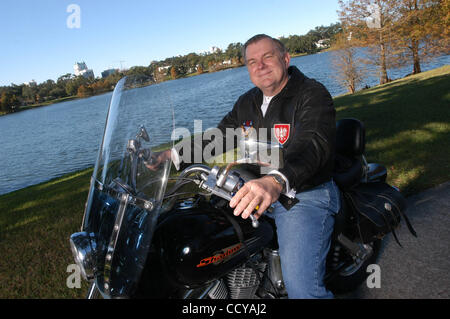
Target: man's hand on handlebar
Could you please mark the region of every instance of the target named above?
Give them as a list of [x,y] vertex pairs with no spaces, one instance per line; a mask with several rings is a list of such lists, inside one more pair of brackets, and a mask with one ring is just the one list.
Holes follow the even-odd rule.
[[282,191],[283,187],[279,184],[270,176],[264,176],[264,177],[247,182],[235,195],[230,202],[230,207],[234,208],[234,215],[237,216],[241,215],[242,218],[247,219],[256,208],[257,212],[253,215],[258,218],[263,214],[270,205],[277,201]]

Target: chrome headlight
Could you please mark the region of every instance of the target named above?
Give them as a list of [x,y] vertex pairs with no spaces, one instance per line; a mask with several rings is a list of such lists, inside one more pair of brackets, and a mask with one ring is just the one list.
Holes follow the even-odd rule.
[[94,238],[85,232],[79,232],[71,235],[70,240],[70,244],[71,248],[75,261],[80,268],[81,274],[85,280],[90,281],[94,279],[95,275],[95,249],[96,247]]

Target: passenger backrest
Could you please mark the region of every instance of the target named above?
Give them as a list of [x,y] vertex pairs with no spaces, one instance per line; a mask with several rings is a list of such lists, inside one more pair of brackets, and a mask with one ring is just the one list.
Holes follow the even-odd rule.
[[363,154],[365,150],[365,129],[364,124],[360,121],[356,119],[352,118],[346,118],[339,120],[336,124],[336,153],[352,158]]

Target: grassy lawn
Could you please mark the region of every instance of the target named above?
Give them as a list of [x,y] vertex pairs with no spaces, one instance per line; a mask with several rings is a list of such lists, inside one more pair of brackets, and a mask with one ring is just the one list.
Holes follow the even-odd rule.
[[[335,103],[338,113],[338,118],[354,117],[364,121],[366,128],[368,162],[381,162],[388,168],[389,182],[399,187],[407,196],[450,180],[450,76],[450,65],[440,68],[356,93],[335,98]],[[40,184],[0,196],[0,298],[84,298],[88,286],[84,281],[81,289],[70,289],[66,287],[67,265],[74,263],[69,246],[69,236],[80,227],[92,169],[88,169]]]
[[80,229],[92,168],[56,179],[7,194],[0,196],[0,298],[72,298],[83,297],[88,285],[83,283],[82,289],[70,289],[66,287],[67,266],[74,263],[68,240],[69,236]]
[[338,118],[353,117],[360,119],[365,124],[367,145],[366,152],[368,161],[383,163],[388,169],[389,182],[400,188],[405,195],[410,195],[450,180],[450,66],[446,66],[402,79],[353,94],[335,98],[335,104]]

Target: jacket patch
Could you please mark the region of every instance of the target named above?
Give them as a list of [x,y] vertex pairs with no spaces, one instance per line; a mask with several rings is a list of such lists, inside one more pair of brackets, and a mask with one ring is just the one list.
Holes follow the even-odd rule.
[[253,128],[253,121],[246,120],[241,126],[242,132],[244,136],[248,136]]
[[274,126],[274,130],[275,136],[280,144],[282,145],[286,143],[286,142],[289,138],[290,132],[290,124],[275,124]]

